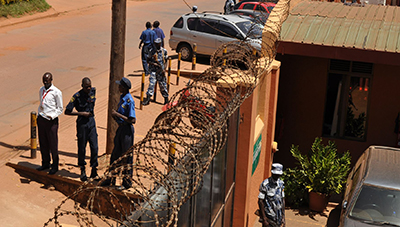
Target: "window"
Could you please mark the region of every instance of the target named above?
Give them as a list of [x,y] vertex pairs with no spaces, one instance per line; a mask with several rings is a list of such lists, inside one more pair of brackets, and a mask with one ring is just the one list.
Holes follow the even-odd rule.
[[257,5],[255,10],[265,12],[266,10],[264,7],[259,4],[260,5]]
[[245,4],[243,7],[243,9],[248,9],[253,10],[255,5],[253,4]]
[[365,140],[368,103],[369,90],[371,81],[373,64],[361,62],[353,62],[341,60],[331,60],[328,75],[328,79],[326,96],[325,111],[323,126],[323,136],[326,136],[339,138],[361,140]]
[[194,30],[196,29],[196,25],[199,23],[199,19],[197,18],[190,18],[187,20],[187,24],[189,25],[187,25],[189,30]]
[[222,22],[219,25],[219,35],[233,38],[237,37],[238,33],[232,26],[226,23]]
[[200,20],[200,25],[201,27],[196,31],[212,34],[216,34],[218,33],[216,27],[217,29],[218,21],[208,20]]
[[181,16],[175,23],[173,26],[173,27],[178,28],[183,28],[183,19]]

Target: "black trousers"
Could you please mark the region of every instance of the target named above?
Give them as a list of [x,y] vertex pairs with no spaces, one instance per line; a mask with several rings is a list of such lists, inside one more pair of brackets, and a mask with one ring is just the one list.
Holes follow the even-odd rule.
[[[114,148],[112,152],[110,160],[110,164],[111,164],[116,160],[122,156],[125,152],[127,152],[129,148],[133,146],[134,140],[134,129],[133,125],[129,124],[123,124],[118,127],[114,140]],[[129,156],[128,158],[121,161],[122,162],[117,165],[118,166],[126,164],[132,164],[133,162],[133,156]],[[124,171],[124,172],[130,174],[128,175],[132,175],[132,170],[129,170],[129,172]]]
[[78,165],[82,167],[86,165],[85,157],[86,155],[86,148],[87,142],[89,142],[90,152],[90,167],[97,167],[98,165],[98,136],[94,119],[90,119],[90,121],[86,123],[83,123],[77,122],[77,131],[78,159]]
[[37,119],[39,142],[42,159],[42,166],[50,166],[51,157],[52,157],[53,163],[52,161],[51,168],[54,169],[58,169],[59,160],[58,149],[58,130],[59,124],[58,117],[52,120],[48,120],[39,115]]

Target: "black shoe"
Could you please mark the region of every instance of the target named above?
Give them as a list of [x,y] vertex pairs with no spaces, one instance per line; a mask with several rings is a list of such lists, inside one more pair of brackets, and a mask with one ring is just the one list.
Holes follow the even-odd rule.
[[164,105],[168,104],[168,97],[164,97]]
[[96,167],[92,167],[90,178],[95,179],[95,180],[99,179],[99,177],[97,173],[97,168]]
[[150,96],[148,94],[145,99],[143,101],[142,105],[146,105],[144,106],[149,105],[150,100]]
[[49,175],[54,175],[58,170],[59,169],[51,168],[49,172]]
[[87,178],[85,168],[83,165],[80,169],[81,169],[80,179],[82,182],[87,181]]
[[50,166],[41,166],[37,168],[36,169],[36,170],[41,171],[45,170],[50,168]]

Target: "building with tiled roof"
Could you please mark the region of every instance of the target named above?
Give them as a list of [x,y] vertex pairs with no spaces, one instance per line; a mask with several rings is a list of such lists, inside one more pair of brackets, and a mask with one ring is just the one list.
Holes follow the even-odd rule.
[[308,151],[315,137],[323,137],[324,141],[331,140],[335,141],[340,151],[350,150],[354,163],[362,152],[370,145],[398,146],[397,120],[400,109],[400,53],[400,8],[392,6],[310,1],[301,1],[293,5],[289,15],[282,27],[277,59],[282,62],[280,75],[277,117],[276,140],[281,151],[275,155],[275,159],[293,166],[294,162],[289,152],[291,145],[300,145],[300,150]]

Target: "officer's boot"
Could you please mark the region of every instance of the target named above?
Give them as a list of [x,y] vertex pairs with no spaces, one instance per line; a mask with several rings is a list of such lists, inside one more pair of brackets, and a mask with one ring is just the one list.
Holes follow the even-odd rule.
[[90,178],[94,179],[95,180],[99,179],[97,172],[97,167],[92,167],[91,172]]
[[144,99],[142,104],[145,105],[149,105],[150,100],[150,96],[148,93],[145,99]]
[[164,97],[164,105],[168,103],[168,97]]
[[85,181],[87,181],[86,171],[85,170],[85,166],[81,166],[80,168],[81,172],[80,176],[80,180],[84,182]]

